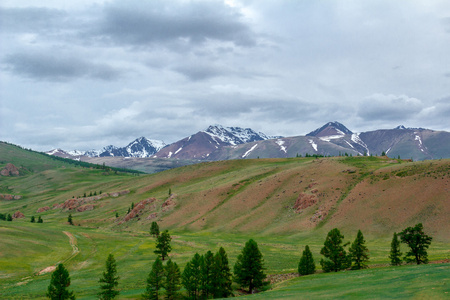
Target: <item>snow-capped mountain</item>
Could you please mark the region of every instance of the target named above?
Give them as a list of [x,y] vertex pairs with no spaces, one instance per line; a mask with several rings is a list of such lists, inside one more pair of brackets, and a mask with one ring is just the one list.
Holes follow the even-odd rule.
[[158,140],[154,140],[148,139],[144,137],[140,137],[124,147],[118,147],[111,145],[105,147],[99,150],[95,150],[81,151],[77,150],[71,151],[66,151],[59,149],[52,150],[45,153],[51,155],[55,155],[61,157],[74,159],[78,159],[82,156],[95,157],[107,157],[111,156],[128,157],[134,157],[143,158],[152,156],[165,146],[165,142]]
[[231,146],[235,146],[261,140],[266,140],[270,138],[263,133],[255,131],[249,128],[233,127],[226,127],[219,125],[213,125],[204,130],[185,138],[166,147],[157,153],[154,157],[163,158],[203,159],[215,159],[215,153],[221,151],[224,147]]

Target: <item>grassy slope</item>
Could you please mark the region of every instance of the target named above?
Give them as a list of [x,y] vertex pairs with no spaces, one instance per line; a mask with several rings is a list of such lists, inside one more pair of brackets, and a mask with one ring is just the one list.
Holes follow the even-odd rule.
[[[304,245],[309,244],[318,263],[320,249],[327,231],[336,226],[341,228],[348,241],[353,240],[357,229],[362,228],[371,252],[371,265],[386,265],[392,232],[423,221],[426,232],[434,236],[429,259],[448,259],[449,231],[448,212],[450,160],[413,163],[371,157],[339,159],[271,159],[227,161],[188,166],[148,176],[117,175],[81,168],[55,168],[26,176],[0,179],[0,188],[10,193],[24,195],[23,200],[0,201],[0,212],[9,214],[19,209],[27,218],[11,222],[0,221],[0,233],[4,241],[0,247],[0,275],[2,292],[9,298],[34,298],[43,297],[51,274],[33,275],[46,267],[66,260],[77,296],[88,298],[96,293],[98,279],[104,267],[104,261],[109,253],[113,253],[116,257],[121,278],[122,296],[136,297],[144,288],[144,281],[154,257],[154,242],[147,233],[151,221],[145,218],[155,212],[161,228],[169,228],[174,236],[172,256],[181,267],[197,252],[215,251],[224,245],[232,265],[246,240],[255,237],[263,253],[269,274],[295,272],[299,257]],[[100,190],[107,192],[130,190],[128,195],[105,198],[96,202],[94,211],[72,212],[75,223],[83,226],[70,226],[66,224],[68,212],[57,209],[37,214],[38,207],[51,206],[87,192]],[[141,216],[123,224],[118,224],[131,204],[155,196],[156,202],[141,212]],[[315,204],[299,213],[291,209],[299,193],[314,194],[318,198]],[[69,238],[61,232],[69,230],[77,239],[80,253],[73,258]],[[164,212],[160,205],[167,199],[169,187],[175,195],[176,206]],[[43,216],[45,224],[30,224],[30,215]],[[293,290],[304,293],[297,285]],[[323,214],[323,222],[316,217]],[[405,284],[405,291],[412,290]],[[120,219],[114,218],[117,211]]]

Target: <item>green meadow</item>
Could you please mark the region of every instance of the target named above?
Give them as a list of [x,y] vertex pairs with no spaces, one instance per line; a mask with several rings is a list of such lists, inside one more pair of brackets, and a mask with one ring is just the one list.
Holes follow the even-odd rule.
[[[94,167],[82,167],[9,145],[0,143],[0,169],[11,161],[23,172],[18,177],[0,177],[0,194],[22,195],[20,200],[0,200],[0,213],[5,214],[21,211],[26,217],[9,222],[0,220],[0,299],[44,299],[53,267],[62,262],[70,273],[72,289],[78,299],[95,299],[99,289],[98,281],[104,269],[107,256],[113,254],[117,262],[119,281],[120,299],[137,299],[144,292],[146,278],[155,259],[155,239],[149,235],[150,223],[155,219],[163,230],[168,229],[172,237],[170,256],[182,269],[195,253],[215,252],[224,246],[232,268],[246,241],[252,238],[257,242],[265,262],[266,273],[274,282],[267,291],[253,295],[241,295],[245,298],[278,299],[355,298],[448,299],[450,266],[448,207],[446,197],[450,175],[450,160],[412,163],[381,158],[323,158],[245,160],[207,163],[187,166],[151,175],[133,174]],[[347,243],[354,240],[358,229],[362,229],[370,255],[369,270],[322,273],[319,262],[322,257],[320,251],[328,231],[335,227],[340,228]],[[426,232],[434,238],[428,253],[433,264],[390,267],[388,258],[392,233],[422,221]],[[86,211],[52,209],[53,205],[63,203],[69,199],[83,199],[91,194],[121,192],[127,193],[92,201],[93,209]],[[304,245],[310,245],[318,271],[313,275],[299,277],[295,275]],[[300,193],[316,196],[311,206],[296,212],[292,207]],[[155,199],[130,220],[124,221],[129,207],[146,199]],[[175,204],[164,208],[169,189],[173,191]],[[41,216],[45,223],[30,223],[31,216]],[[422,194],[414,189],[418,185],[430,188]],[[74,227],[67,223],[68,213],[73,215]],[[415,195],[413,205],[408,199],[408,192]],[[38,213],[38,209],[46,206],[51,209]],[[235,295],[241,294],[235,284]],[[408,249],[402,244],[403,253]]]

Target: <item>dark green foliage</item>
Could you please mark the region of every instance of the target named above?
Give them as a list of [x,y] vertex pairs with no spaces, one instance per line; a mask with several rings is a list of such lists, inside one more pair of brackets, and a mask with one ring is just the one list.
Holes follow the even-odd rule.
[[132,202],[131,207],[131,209],[134,209],[134,202]]
[[223,247],[221,247],[214,257],[214,262],[212,270],[212,279],[211,283],[212,287],[212,291],[214,298],[225,298],[232,295],[232,276],[231,271],[228,260],[227,255]]
[[0,213],[0,220],[5,220],[6,222],[7,216],[6,214]]
[[42,220],[41,216],[39,216],[38,219],[37,223],[43,223],[43,218]]
[[301,275],[305,275],[314,274],[315,272],[315,263],[311,252],[308,245],[306,245],[305,250],[304,250],[298,266],[298,273]]
[[357,236],[354,241],[351,245],[349,249],[349,253],[351,256],[352,264],[353,262],[352,268],[353,270],[357,270],[367,268],[367,264],[366,264],[369,259],[369,252],[366,246],[365,245],[365,241],[362,233],[361,230],[358,230]]
[[159,290],[163,287],[165,275],[165,271],[161,260],[159,257],[157,257],[148,276],[147,281],[146,291],[142,296],[143,299],[156,300],[160,299],[159,294]]
[[161,257],[163,261],[168,254],[172,249],[170,244],[171,238],[168,232],[168,230],[165,230],[159,237],[158,235],[156,247],[157,249],[153,252],[156,254]]
[[389,257],[391,261],[390,265],[397,266],[402,264],[402,262],[401,258],[402,252],[400,250],[400,242],[398,238],[397,233],[394,232],[393,237],[391,244],[391,248]]
[[150,234],[155,237],[158,237],[160,232],[159,227],[159,226],[156,221],[153,221],[151,224],[150,230]]
[[35,223],[36,221],[35,222],[35,218],[33,215],[31,218],[31,223]]
[[177,264],[173,262],[169,259],[165,268],[166,278],[164,286],[166,291],[166,295],[165,299],[179,299],[180,297],[179,293],[180,285],[180,270]]
[[428,263],[428,257],[427,250],[431,243],[432,237],[426,235],[423,231],[423,226],[421,222],[413,227],[409,227],[400,232],[399,235],[402,242],[407,244],[410,248],[410,251],[407,252],[404,258],[406,262],[415,262],[418,264],[424,263],[424,264]]
[[348,243],[342,245],[344,236],[340,232],[337,228],[333,228],[328,234],[324,243],[324,247],[322,248],[320,253],[325,256],[325,259],[321,259],[320,263],[324,272],[329,272],[333,271],[337,272],[337,271],[349,268],[351,264],[351,256],[347,254],[344,248]]
[[118,285],[118,279],[116,267],[116,262],[113,255],[110,253],[106,261],[106,271],[103,272],[102,276],[99,280],[99,282],[104,284],[100,285],[101,292],[98,294],[100,299],[106,299],[104,300],[114,299],[118,294],[119,296],[119,291],[115,290]]
[[200,290],[202,282],[202,271],[203,257],[196,253],[192,259],[192,260],[187,263],[185,268],[181,276],[181,281],[188,293],[188,299],[199,299],[200,295]]
[[131,211],[131,208],[128,208],[127,213],[128,215]]
[[69,214],[68,219],[68,223],[71,225],[73,225],[73,219],[71,214]]
[[170,187],[168,193],[169,196],[172,195],[172,192]]
[[119,216],[118,212],[116,212],[115,217],[118,218]]
[[69,274],[67,270],[63,265],[64,264],[59,264],[55,270],[52,274],[50,284],[48,287],[46,295],[49,298],[53,300],[75,299],[74,292],[67,289],[70,285],[70,278]]
[[13,219],[11,215],[12,214],[8,214],[6,220],[7,221],[13,221]]
[[212,252],[208,251],[204,256],[202,260],[201,269],[201,279],[202,277],[201,284],[201,288],[200,286],[202,296],[208,299],[210,295],[212,295],[213,294],[212,279],[213,274],[212,273],[214,262],[214,256]]
[[234,266],[234,281],[238,283],[242,287],[248,287],[249,293],[253,293],[254,289],[260,288],[265,285],[264,280],[266,278],[266,274],[264,272],[264,263],[262,255],[258,248],[257,244],[252,238],[246,243],[242,253],[238,257],[236,262]]

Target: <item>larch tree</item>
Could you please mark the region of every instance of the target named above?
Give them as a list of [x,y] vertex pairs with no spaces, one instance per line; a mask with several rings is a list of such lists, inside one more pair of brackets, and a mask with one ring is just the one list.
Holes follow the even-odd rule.
[[357,270],[367,268],[367,263],[369,259],[369,253],[368,249],[365,245],[365,242],[364,237],[361,231],[362,230],[358,230],[357,236],[354,241],[351,245],[349,249],[349,252],[351,256],[352,264],[353,264],[351,268],[354,270]]
[[98,295],[100,299],[108,300],[113,299],[118,295],[119,295],[119,291],[115,289],[118,285],[118,281],[119,277],[115,275],[117,275],[116,262],[113,255],[110,253],[106,261],[106,271],[103,272],[102,276],[99,280],[101,290]]
[[56,300],[75,299],[74,292],[67,289],[71,285],[69,273],[67,269],[62,264],[58,264],[58,265],[54,272],[52,273],[50,285],[48,287],[46,295],[49,299]]
[[315,263],[312,254],[308,245],[306,245],[299,263],[298,268],[298,273],[301,275],[305,275],[314,274],[315,272]]
[[391,261],[391,263],[390,264],[394,266],[398,266],[402,264],[402,258],[401,260],[402,253],[400,250],[400,241],[399,241],[397,233],[394,232],[393,237],[391,244],[391,248],[389,257]]
[[173,262],[170,258],[167,263],[165,268],[165,272],[166,276],[164,286],[166,291],[166,296],[165,298],[169,300],[177,299],[179,298],[180,280],[181,275],[180,274],[180,270],[177,264]]
[[181,275],[181,281],[183,285],[188,293],[188,297],[191,299],[200,299],[200,292],[202,281],[202,265],[203,257],[196,253],[192,259],[192,260],[187,263]]
[[248,287],[249,293],[253,293],[254,290],[263,287],[265,284],[264,279],[266,278],[266,274],[264,272],[264,262],[263,257],[260,251],[256,242],[251,238],[245,245],[234,266],[234,281],[238,283],[242,287]]
[[230,269],[227,255],[223,247],[221,247],[214,257],[214,263],[212,271],[212,281],[211,283],[213,288],[212,291],[214,298],[224,298],[228,297],[232,295],[232,278],[231,269]]
[[160,299],[159,295],[159,291],[163,286],[164,281],[165,277],[165,271],[161,259],[157,257],[148,276],[147,281],[146,290],[142,297],[144,299],[152,300],[156,300]]
[[406,253],[404,258],[406,262],[416,262],[418,265],[422,263],[427,264],[428,262],[428,257],[427,250],[431,243],[432,238],[424,233],[422,223],[418,223],[413,227],[408,227],[401,232],[399,234],[401,241],[409,246],[410,250]]
[[156,247],[157,249],[153,252],[156,254],[160,256],[163,261],[164,261],[165,257],[167,257],[169,252],[172,250],[170,243],[171,239],[170,235],[167,230],[163,231],[159,237],[158,235]]
[[325,259],[321,259],[320,263],[324,272],[338,271],[349,268],[351,264],[351,257],[346,252],[344,248],[349,243],[343,244],[343,239],[344,237],[337,228],[333,228],[328,234],[324,243],[324,247],[322,248],[320,254],[325,255]]

